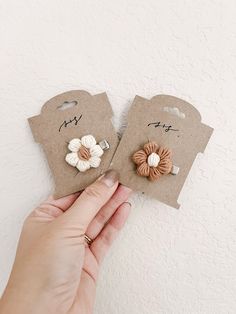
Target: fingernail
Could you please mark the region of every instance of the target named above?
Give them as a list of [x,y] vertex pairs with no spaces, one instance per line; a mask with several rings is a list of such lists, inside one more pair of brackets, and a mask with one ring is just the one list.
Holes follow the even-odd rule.
[[107,171],[106,171],[104,175],[100,178],[101,181],[106,184],[109,188],[113,186],[119,179],[119,174],[114,170],[109,170]]
[[129,202],[127,201],[123,203],[130,205],[128,206],[132,207],[132,204]]

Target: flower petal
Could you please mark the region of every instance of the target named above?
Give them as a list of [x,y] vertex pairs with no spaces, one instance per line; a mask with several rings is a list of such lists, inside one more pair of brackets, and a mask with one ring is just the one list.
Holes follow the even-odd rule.
[[144,149],[147,155],[150,155],[151,153],[155,153],[157,150],[159,146],[157,143],[153,142],[149,142],[144,145]]
[[150,181],[154,181],[159,179],[161,177],[161,173],[159,172],[158,168],[152,167],[154,168],[150,168],[149,179]]
[[145,177],[149,176],[149,174],[150,168],[146,162],[144,162],[138,166],[137,170],[137,174],[141,176],[147,176]]
[[170,159],[166,158],[164,159],[162,159],[159,163],[157,168],[161,174],[164,174],[162,175],[170,173],[172,167],[172,163]]
[[93,146],[90,150],[90,153],[92,157],[100,157],[102,156],[104,152],[100,146],[98,145]]
[[158,155],[159,155],[161,160],[166,158],[170,159],[171,157],[171,150],[165,147],[163,147],[161,146],[158,151]]
[[89,161],[85,160],[80,160],[80,158],[76,166],[79,171],[82,172],[83,172],[89,169],[90,168],[90,164]]
[[77,138],[75,138],[71,140],[68,145],[68,149],[73,152],[77,152],[81,146],[81,140]]
[[77,153],[71,152],[73,153],[68,153],[65,158],[66,162],[70,165],[74,167],[75,167],[79,160]]
[[135,152],[132,157],[133,162],[138,165],[140,165],[144,162],[146,162],[147,158],[147,156],[144,150],[140,150],[136,152]]
[[83,136],[81,139],[81,141],[82,145],[86,147],[87,148],[91,148],[96,145],[96,138],[95,140],[94,136],[90,135],[85,135],[87,136]]
[[95,168],[99,167],[100,163],[101,163],[101,159],[99,157],[95,156],[94,156],[90,158],[89,161],[91,167]]

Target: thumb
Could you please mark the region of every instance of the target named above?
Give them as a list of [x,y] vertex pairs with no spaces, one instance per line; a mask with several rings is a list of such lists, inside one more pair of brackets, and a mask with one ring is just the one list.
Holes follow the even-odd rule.
[[119,176],[117,172],[113,170],[109,170],[100,177],[93,183],[86,188],[77,199],[73,204],[60,218],[63,219],[63,223],[69,223],[69,224],[73,223],[77,226],[79,225],[83,230],[85,232],[89,224],[103,205],[109,200],[117,188],[118,186],[118,180]]

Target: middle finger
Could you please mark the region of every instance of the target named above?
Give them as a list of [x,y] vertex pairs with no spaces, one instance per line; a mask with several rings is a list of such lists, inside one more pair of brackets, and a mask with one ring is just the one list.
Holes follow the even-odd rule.
[[133,191],[129,188],[122,185],[119,185],[119,186],[109,201],[102,207],[93,220],[92,220],[87,229],[86,234],[90,239],[95,239],[99,233],[100,233],[104,226],[107,222],[112,216],[118,207],[127,200],[132,192]]

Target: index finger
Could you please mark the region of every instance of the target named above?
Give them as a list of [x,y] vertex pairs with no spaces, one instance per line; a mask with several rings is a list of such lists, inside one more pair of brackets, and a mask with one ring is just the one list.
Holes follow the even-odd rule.
[[108,170],[107,172],[86,188],[72,205],[66,212],[63,216],[63,220],[68,223],[75,222],[79,224],[83,229],[85,231],[92,220],[100,209],[111,197],[117,188],[118,186],[118,180],[119,176],[117,172],[113,170]]

